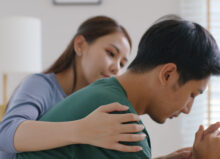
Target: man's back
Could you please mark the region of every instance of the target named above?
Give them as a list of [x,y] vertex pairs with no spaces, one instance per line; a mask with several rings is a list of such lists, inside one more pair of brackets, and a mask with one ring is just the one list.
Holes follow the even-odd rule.
[[[135,113],[137,114],[131,104],[128,100],[126,93],[118,81],[114,77],[109,79],[102,79],[96,82],[66,98],[65,100],[57,105],[50,111],[40,120],[45,121],[54,121],[58,122],[63,121],[70,121],[80,119],[86,116],[91,112],[100,106],[103,105],[115,102],[119,102],[121,104],[129,106],[128,112]],[[125,143],[128,145],[137,145],[142,146],[143,150],[139,152],[133,153],[128,153],[110,150],[89,145],[78,144],[76,145],[71,145],[59,148],[45,151],[33,152],[17,154],[15,159],[58,159],[62,158],[69,159],[94,159],[98,158],[103,159],[108,159],[127,158],[125,159],[134,158],[151,158],[151,153],[150,140],[148,134],[146,130],[142,131],[147,135],[146,139],[140,142],[132,143]],[[141,125],[143,123],[140,121]]]

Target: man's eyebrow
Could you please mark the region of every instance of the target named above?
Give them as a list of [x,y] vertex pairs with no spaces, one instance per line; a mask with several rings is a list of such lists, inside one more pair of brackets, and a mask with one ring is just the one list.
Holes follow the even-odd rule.
[[[109,44],[114,48],[115,48],[118,54],[120,54],[120,51],[118,47],[113,44]],[[128,60],[125,56],[123,59],[127,62]]]

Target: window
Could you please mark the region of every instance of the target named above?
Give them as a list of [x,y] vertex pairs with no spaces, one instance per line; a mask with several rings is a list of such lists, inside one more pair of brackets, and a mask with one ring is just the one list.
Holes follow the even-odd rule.
[[[206,128],[209,124],[220,120],[220,77],[212,77],[209,85],[209,89],[205,91],[203,95],[202,95],[196,99],[190,115],[185,116],[185,115],[181,116],[182,120],[181,121],[181,132],[184,137],[182,141],[183,141],[182,146],[192,146],[194,139],[195,132],[197,131],[200,124],[203,124]],[[210,31],[216,40],[220,47],[220,1],[218,0],[180,0],[181,16],[184,18],[198,23],[204,27],[210,30]]]
[[[210,111],[207,111],[206,118],[207,119],[203,122],[206,124],[211,123],[217,122],[215,121],[220,121],[220,77],[216,77],[218,76],[211,78],[210,87],[210,108],[209,106]],[[210,31],[216,40],[216,41],[218,44],[219,47],[220,45],[220,1],[218,0],[210,0]]]

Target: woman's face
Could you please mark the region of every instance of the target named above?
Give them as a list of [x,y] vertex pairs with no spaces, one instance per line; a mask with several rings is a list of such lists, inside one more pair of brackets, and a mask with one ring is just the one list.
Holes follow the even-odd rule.
[[82,74],[83,77],[86,82],[91,83],[101,78],[105,78],[117,75],[122,68],[124,68],[128,61],[128,57],[131,49],[129,43],[127,39],[123,34],[119,32],[114,32],[116,33],[109,34],[101,37],[97,39],[93,42],[89,44],[88,45],[87,41],[82,50],[82,54],[80,57],[80,62],[81,66]]

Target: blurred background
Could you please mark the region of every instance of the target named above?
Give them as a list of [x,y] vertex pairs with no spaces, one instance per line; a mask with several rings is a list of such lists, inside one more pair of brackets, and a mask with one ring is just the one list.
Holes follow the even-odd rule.
[[[194,21],[200,24],[209,30],[217,40],[218,44],[220,43],[220,0],[99,0],[23,0],[0,0],[0,65],[1,69],[0,86],[0,100],[3,105],[5,100],[8,100],[19,82],[28,74],[42,71],[51,65],[59,56],[64,50],[72,38],[80,24],[89,17],[99,15],[106,15],[115,19],[127,29],[130,34],[133,41],[133,46],[130,61],[135,57],[137,50],[137,46],[141,37],[148,27],[149,27],[159,18],[167,14],[176,14],[181,16],[188,20]],[[209,86],[205,93],[196,99],[192,112],[188,115],[182,115],[178,118],[171,120],[167,120],[167,123],[161,125],[154,122],[146,115],[142,116],[145,125],[151,137],[153,157],[169,153],[186,146],[192,146],[195,133],[201,123],[206,126],[220,119],[220,84],[219,86],[220,79],[215,77],[211,79]],[[26,55],[21,55],[14,49],[14,55],[10,55],[3,49],[6,45],[12,48],[15,44],[11,43],[3,44],[5,37],[5,31],[1,31],[1,20],[10,17],[18,17],[16,16],[33,18],[37,21],[38,28],[32,32],[38,33],[38,42],[35,48],[31,46],[32,40],[28,40],[25,45],[30,47]],[[30,68],[30,64],[24,64],[28,61],[35,65],[32,70],[26,68]],[[22,56],[20,65],[16,63],[17,59]],[[18,67],[24,63],[23,69],[18,70]],[[13,70],[9,70],[7,66],[12,66]],[[6,81],[4,75],[7,75]]]

